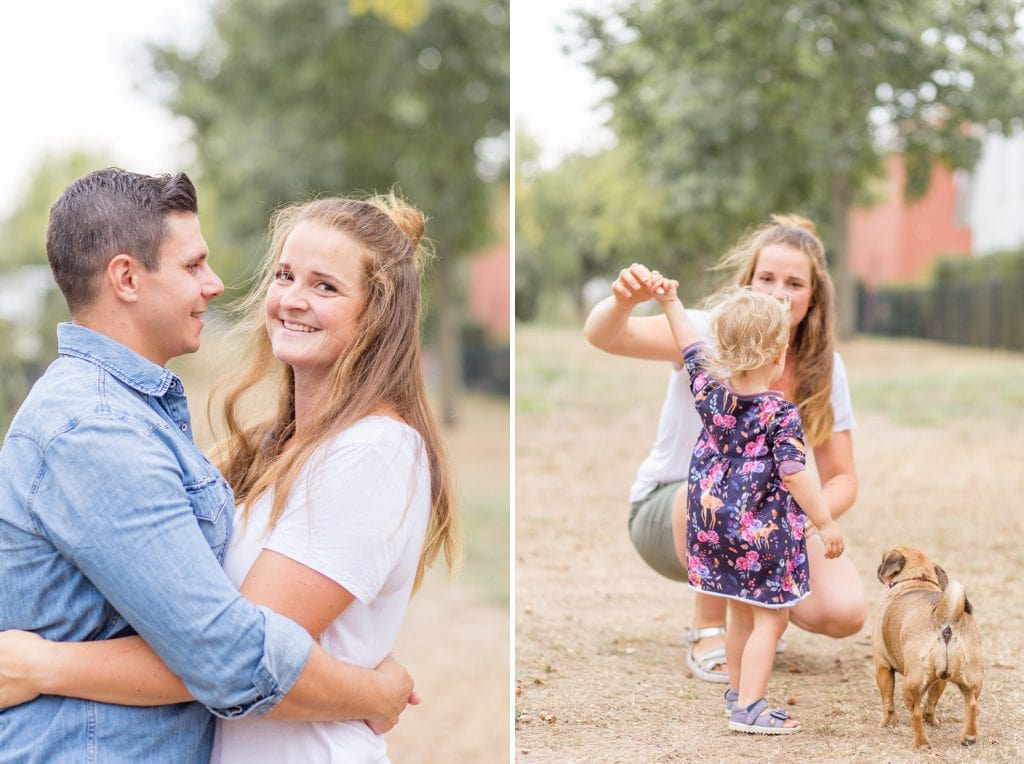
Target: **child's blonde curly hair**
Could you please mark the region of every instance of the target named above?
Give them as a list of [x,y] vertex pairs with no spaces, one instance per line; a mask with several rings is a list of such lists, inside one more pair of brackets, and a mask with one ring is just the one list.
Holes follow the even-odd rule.
[[790,314],[788,302],[784,302],[746,286],[724,288],[707,299],[706,308],[712,311],[710,329],[718,347],[708,354],[712,372],[723,379],[740,373],[757,369],[778,357],[789,342],[790,326]]

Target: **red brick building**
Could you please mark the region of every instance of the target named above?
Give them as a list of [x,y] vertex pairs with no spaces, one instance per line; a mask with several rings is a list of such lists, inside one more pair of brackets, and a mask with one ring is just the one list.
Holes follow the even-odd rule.
[[971,229],[959,221],[957,213],[963,191],[953,172],[939,163],[934,164],[927,195],[908,205],[904,199],[906,174],[902,156],[894,153],[888,156],[883,200],[875,206],[853,208],[849,223],[849,262],[851,272],[871,289],[885,283],[916,281],[926,276],[933,260],[941,256],[970,254],[971,249]]

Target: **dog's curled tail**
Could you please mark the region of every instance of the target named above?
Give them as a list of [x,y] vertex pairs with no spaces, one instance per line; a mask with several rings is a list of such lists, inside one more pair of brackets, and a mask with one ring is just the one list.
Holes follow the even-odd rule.
[[963,585],[956,581],[949,581],[933,611],[936,625],[941,632],[945,641],[948,642],[953,629],[960,620],[964,612],[971,613],[971,607],[967,599]]

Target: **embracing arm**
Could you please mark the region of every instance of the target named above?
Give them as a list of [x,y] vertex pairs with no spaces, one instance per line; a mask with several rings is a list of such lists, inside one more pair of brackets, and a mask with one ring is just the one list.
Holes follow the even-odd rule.
[[[179,677],[172,672],[140,636],[103,641],[56,643],[25,632],[0,633],[0,707],[26,701],[38,694],[54,694],[123,705],[146,706],[183,702],[193,699]],[[397,715],[394,698],[411,693],[411,681],[402,667],[389,657],[374,671],[336,661],[315,643],[308,662],[295,684],[276,707],[266,715],[270,718],[311,721],[322,720],[368,719],[379,732],[391,725],[390,718]],[[316,638],[353,600],[351,593],[310,568],[272,551],[262,551],[243,583],[242,592],[252,603],[266,606],[296,621]]]
[[821,483],[821,492],[825,503],[833,519],[837,519],[852,506],[857,496],[858,482],[854,463],[851,431],[834,432],[829,439],[814,449],[815,460]]
[[676,363],[680,362],[679,349],[674,340],[668,322],[664,316],[635,317],[631,315],[635,306],[654,297],[647,285],[652,274],[646,267],[635,263],[630,268],[622,270],[612,286],[612,295],[596,305],[584,325],[584,335],[591,344],[608,353],[647,360],[665,360]]
[[[51,442],[46,453],[54,465],[72,463],[71,453],[79,454],[101,440],[119,444],[81,470],[49,469],[36,492],[37,505],[48,507],[44,528],[58,551],[77,567],[164,661],[166,669],[139,642],[66,645],[61,650],[113,650],[90,655],[67,653],[74,667],[65,677],[74,683],[96,662],[131,679],[155,683],[151,688],[99,685],[102,692],[126,692],[119,699],[136,704],[185,700],[176,673],[194,697],[218,715],[228,718],[269,711],[288,696],[282,715],[293,709],[303,718],[336,719],[396,718],[412,693],[412,680],[396,663],[381,671],[346,665],[329,658],[310,638],[309,630],[264,605],[257,608],[230,584],[203,534],[182,483],[179,464],[150,432],[122,419],[96,415]],[[230,503],[230,493],[215,482],[201,487],[206,508]],[[145,492],[122,476],[135,472],[147,475]],[[0,663],[0,682],[7,671]],[[338,599],[336,613],[345,607]]]

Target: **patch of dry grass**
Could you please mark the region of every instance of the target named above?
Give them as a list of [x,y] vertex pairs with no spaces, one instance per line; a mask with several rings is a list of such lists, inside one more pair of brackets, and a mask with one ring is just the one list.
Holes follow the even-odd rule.
[[[853,386],[859,427],[854,436],[861,490],[856,506],[841,520],[849,553],[862,575],[869,598],[869,621],[859,634],[839,641],[790,629],[788,652],[777,660],[768,695],[778,702],[793,694],[805,732],[784,739],[768,739],[729,732],[721,712],[722,687],[687,677],[680,638],[689,621],[692,596],[685,586],[659,577],[636,556],[626,533],[628,487],[653,438],[667,379],[666,365],[612,358],[588,347],[578,331],[523,327],[517,331],[516,697],[515,754],[517,761],[574,762],[789,761],[838,762],[1016,762],[1024,750],[1021,673],[1024,644],[1024,611],[1017,577],[1024,564],[1024,515],[1019,508],[1024,482],[1019,453],[1020,413],[1024,360],[1021,356],[911,342],[862,339],[842,348]],[[940,729],[929,730],[933,749],[913,753],[907,711],[900,708],[897,728],[879,729],[879,698],[873,675],[869,634],[882,590],[874,575],[883,551],[899,543],[922,548],[968,588],[982,633],[987,669],[980,705],[978,745],[967,750],[958,744],[964,705],[954,687],[939,702]]]

